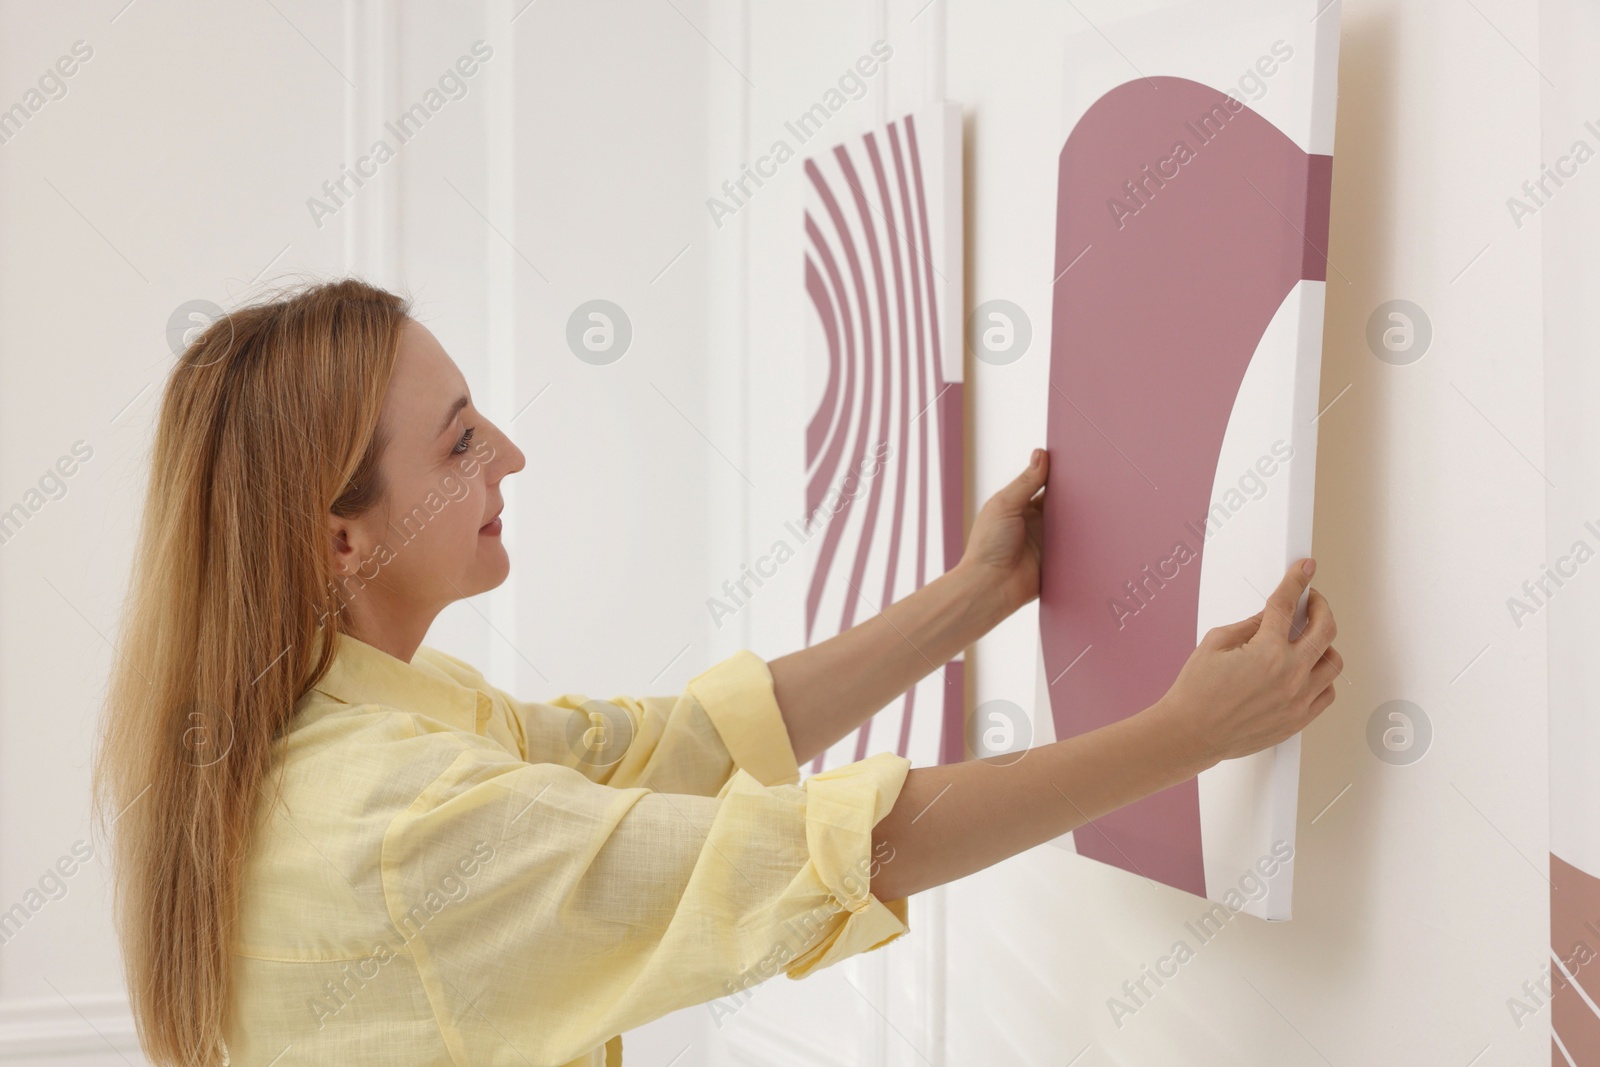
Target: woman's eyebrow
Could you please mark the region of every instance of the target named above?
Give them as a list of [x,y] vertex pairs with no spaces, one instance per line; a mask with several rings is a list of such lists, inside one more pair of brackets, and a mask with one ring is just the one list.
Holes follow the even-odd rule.
[[453,402],[435,436],[439,436],[447,429],[454,418],[469,402],[468,396],[462,395]]

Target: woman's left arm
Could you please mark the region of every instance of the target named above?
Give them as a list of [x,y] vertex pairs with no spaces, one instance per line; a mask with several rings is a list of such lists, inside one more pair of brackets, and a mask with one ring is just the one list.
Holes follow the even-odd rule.
[[828,748],[933,671],[941,667],[1012,612],[1038,595],[1043,489],[1048,473],[1048,454],[1036,448],[1030,466],[986,503],[975,518],[963,559],[950,571],[848,630],[816,645],[768,662],[775,695],[797,760],[802,764]]

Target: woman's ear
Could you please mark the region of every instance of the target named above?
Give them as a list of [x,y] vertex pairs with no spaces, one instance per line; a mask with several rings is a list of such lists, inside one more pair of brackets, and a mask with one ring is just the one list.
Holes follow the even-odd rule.
[[351,521],[330,513],[327,517],[330,540],[331,559],[334,571],[342,575],[354,575],[362,564],[364,558],[359,547],[359,535],[355,536]]

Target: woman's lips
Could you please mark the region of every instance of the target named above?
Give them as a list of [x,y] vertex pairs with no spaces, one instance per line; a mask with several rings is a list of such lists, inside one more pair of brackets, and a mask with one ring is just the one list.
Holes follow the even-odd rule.
[[502,523],[498,514],[494,519],[480,528],[480,535],[493,536],[499,536],[502,529]]

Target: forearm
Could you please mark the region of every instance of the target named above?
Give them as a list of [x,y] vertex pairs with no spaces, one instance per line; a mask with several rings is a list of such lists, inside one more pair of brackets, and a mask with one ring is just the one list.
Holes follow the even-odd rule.
[[[850,629],[823,642],[769,662],[777,704],[781,710],[797,761],[803,764],[834,743],[930,673],[937,670],[1010,613],[992,589],[985,588],[978,572],[957,567]],[[862,609],[872,610],[863,598]]]
[[1200,745],[1178,728],[1167,709],[1159,705],[1126,719],[1079,736],[1030,749],[1020,758],[1013,755],[910,770],[893,810],[874,828],[874,856],[885,843],[891,851],[872,879],[871,890],[881,900],[893,900],[960,878],[1063,834],[1136,800],[1192,778],[1210,764]]

